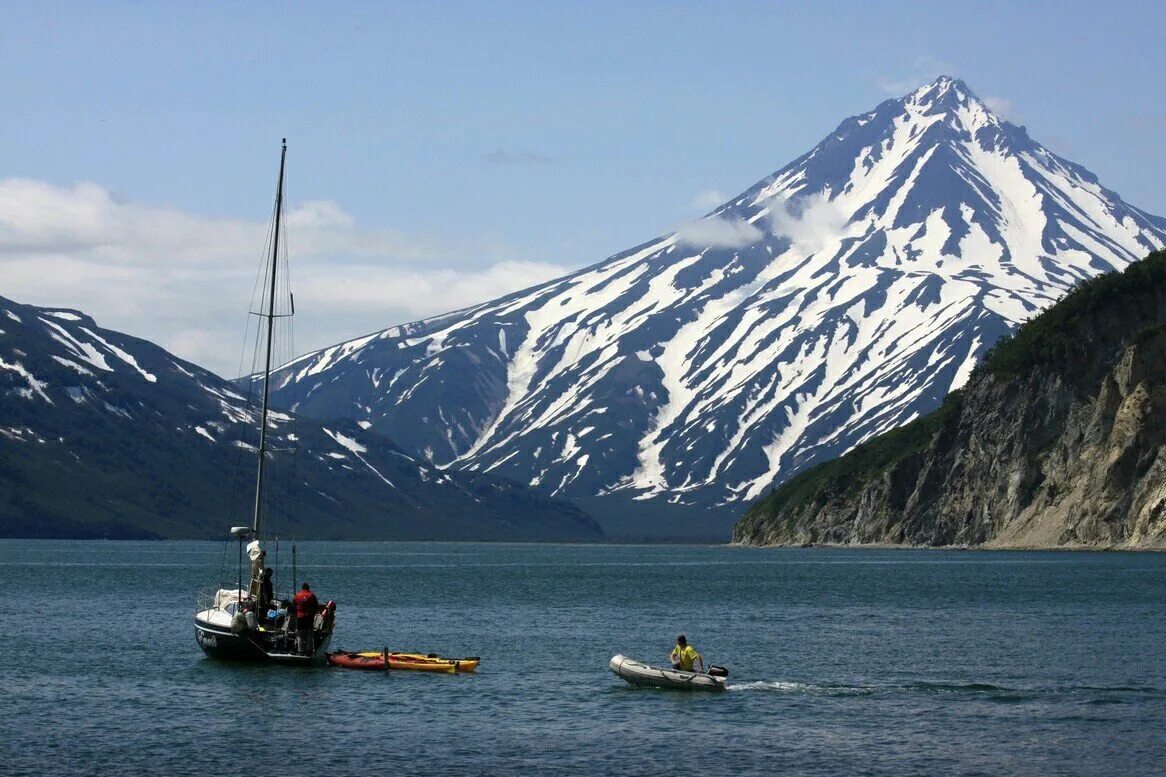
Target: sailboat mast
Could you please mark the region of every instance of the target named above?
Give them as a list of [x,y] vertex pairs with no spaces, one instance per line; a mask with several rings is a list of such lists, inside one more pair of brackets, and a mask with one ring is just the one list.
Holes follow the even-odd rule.
[[271,371],[275,300],[280,232],[282,213],[284,174],[286,154],[286,137],[282,142],[279,175],[277,188],[270,284],[268,297],[266,347],[263,393],[258,454],[258,465],[252,530],[258,540],[261,524],[262,492],[264,478],[266,453],[267,421],[269,409],[269,384]]

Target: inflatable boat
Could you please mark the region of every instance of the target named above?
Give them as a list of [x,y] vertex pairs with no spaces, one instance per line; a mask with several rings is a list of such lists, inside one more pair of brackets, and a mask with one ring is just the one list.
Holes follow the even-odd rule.
[[659,668],[644,664],[622,655],[616,655],[610,661],[609,665],[612,672],[634,686],[678,689],[719,691],[725,690],[728,672],[724,667],[710,666],[708,673],[693,672]]
[[476,657],[457,659],[444,658],[435,654],[427,654],[378,651],[352,652],[338,651],[327,655],[328,663],[334,666],[354,669],[420,671],[440,673],[473,672],[478,666],[480,659]]

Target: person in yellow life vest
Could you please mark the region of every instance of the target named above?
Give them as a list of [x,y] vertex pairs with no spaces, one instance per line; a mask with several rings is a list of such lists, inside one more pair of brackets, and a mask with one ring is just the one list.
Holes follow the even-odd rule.
[[703,673],[705,669],[702,656],[688,643],[684,635],[678,635],[677,643],[669,656],[673,669],[684,671],[694,671],[694,662],[699,665],[698,671]]

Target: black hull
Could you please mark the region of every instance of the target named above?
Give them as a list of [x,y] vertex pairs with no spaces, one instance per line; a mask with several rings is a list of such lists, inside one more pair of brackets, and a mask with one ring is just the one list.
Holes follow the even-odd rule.
[[245,634],[234,634],[229,630],[209,624],[196,618],[195,623],[195,634],[197,642],[207,656],[219,660],[247,662],[281,663],[292,665],[313,665],[323,663],[332,634],[325,635],[322,639],[317,639],[314,656],[296,655],[285,651],[284,647],[271,644],[261,634],[256,637]]

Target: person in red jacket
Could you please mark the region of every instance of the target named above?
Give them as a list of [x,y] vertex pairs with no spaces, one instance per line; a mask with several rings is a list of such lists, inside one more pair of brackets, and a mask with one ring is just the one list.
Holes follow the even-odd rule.
[[312,655],[314,651],[314,621],[319,605],[317,598],[311,591],[308,583],[304,582],[299,592],[295,595],[293,603],[296,619],[297,634],[296,643],[297,652],[303,655]]

